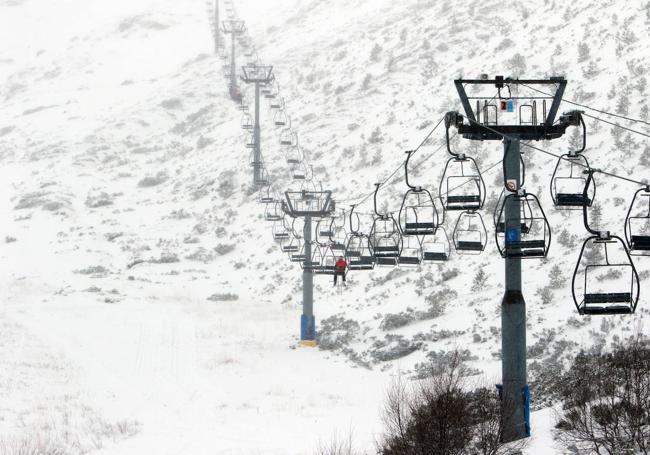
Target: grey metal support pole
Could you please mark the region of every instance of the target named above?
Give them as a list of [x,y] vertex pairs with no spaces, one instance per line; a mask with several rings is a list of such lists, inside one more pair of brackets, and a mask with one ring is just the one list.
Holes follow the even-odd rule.
[[254,142],[254,185],[261,181],[261,145],[260,141],[261,137],[260,132],[260,122],[259,118],[260,114],[260,82],[255,82],[255,112],[253,136]]
[[219,18],[219,0],[215,0],[215,15],[214,19],[215,29],[215,33],[214,37],[215,41],[215,53],[218,53],[221,46],[220,28],[219,27],[220,23]]
[[312,231],[311,224],[312,220],[311,215],[306,215],[305,218],[303,233],[305,257],[303,267],[303,313],[301,317],[301,340],[302,344],[313,345],[315,342],[315,319],[313,311],[313,273],[311,269],[311,235]]
[[[522,290],[521,267],[521,258],[505,257],[505,292],[502,303],[502,400],[504,413],[503,418],[503,442],[513,441],[527,437],[530,433],[526,403],[528,398],[526,355],[526,310]],[[517,182],[515,190],[520,187],[520,138],[505,138],[504,142],[505,180]],[[506,237],[519,240],[521,236],[521,216],[519,204],[513,198],[509,198],[505,207]]]
[[236,34],[234,30],[232,30],[231,37],[232,41],[231,42],[231,63],[230,86],[232,87],[237,87],[236,68],[235,45],[235,36]]

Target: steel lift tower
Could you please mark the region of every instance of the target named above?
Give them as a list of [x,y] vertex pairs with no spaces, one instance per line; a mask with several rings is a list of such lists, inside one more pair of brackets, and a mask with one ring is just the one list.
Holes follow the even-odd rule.
[[[509,442],[530,436],[529,408],[530,398],[527,382],[526,349],[526,310],[522,287],[521,259],[526,257],[521,241],[522,231],[521,207],[516,201],[522,193],[522,178],[520,141],[552,140],[561,137],[569,126],[580,125],[580,111],[573,111],[562,115],[556,123],[556,118],[567,82],[562,76],[538,80],[518,80],[496,75],[495,79],[455,79],[455,85],[465,113],[465,119],[459,112],[449,112],[445,119],[447,128],[453,125],[464,139],[485,141],[499,140],[504,143],[503,176],[506,196],[504,210],[508,223],[504,233],[506,245],[505,264],[505,290],[501,306],[502,336],[502,381],[501,392],[503,415],[503,441]],[[521,87],[537,85],[555,87],[555,95],[548,97],[516,96]],[[488,87],[497,90],[497,95],[468,96],[466,86],[473,86],[479,91]],[[501,124],[497,119],[500,112],[502,117],[514,120],[511,124]],[[538,111],[542,119],[538,121]],[[474,111],[472,101],[476,102]]]
[[255,88],[255,111],[253,133],[253,156],[252,165],[254,171],[253,180],[254,187],[262,184],[264,179],[262,174],[263,166],[261,151],[260,118],[260,87],[268,84],[273,81],[273,67],[261,65],[247,65],[242,67],[242,80],[248,84],[254,84]]
[[215,0],[214,13],[214,23],[213,25],[214,37],[215,53],[219,53],[222,44],[221,41],[221,37],[219,25],[220,24],[219,17],[219,0]]
[[236,62],[236,48],[235,44],[237,36],[242,35],[245,31],[245,25],[244,21],[238,20],[228,20],[222,22],[222,29],[223,33],[231,35],[231,57],[230,72],[229,93],[232,99],[237,102],[241,102],[242,96],[237,83]]
[[303,271],[303,311],[301,319],[300,344],[307,346],[316,346],[315,318],[313,308],[313,267],[311,245],[312,247],[312,219],[328,218],[335,211],[335,205],[330,191],[316,190],[304,190],[298,191],[285,191],[286,200],[283,205],[284,212],[293,218],[300,217],[304,218],[303,236],[304,246]]

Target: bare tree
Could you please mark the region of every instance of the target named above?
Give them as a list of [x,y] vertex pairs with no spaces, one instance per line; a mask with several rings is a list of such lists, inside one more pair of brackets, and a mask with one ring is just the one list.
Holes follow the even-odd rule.
[[495,390],[483,386],[472,390],[466,382],[466,369],[462,362],[460,353],[458,352],[440,373],[440,366],[432,366],[432,371],[439,372],[409,389],[400,376],[392,384],[387,394],[383,417],[385,432],[383,439],[378,445],[378,452],[384,455],[505,455],[517,453],[522,444],[504,446],[501,442],[504,409],[513,409],[509,406],[504,406]]
[[642,453],[647,455],[650,446],[650,345],[647,340],[638,335],[619,345],[610,353],[594,352],[581,352],[561,382],[561,395],[563,399],[563,409],[557,419],[558,439],[568,447],[573,446],[579,450],[590,451],[599,454],[615,454]]

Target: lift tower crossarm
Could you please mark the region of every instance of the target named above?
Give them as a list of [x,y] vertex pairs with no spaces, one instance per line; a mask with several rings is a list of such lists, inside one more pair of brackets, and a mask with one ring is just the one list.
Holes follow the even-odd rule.
[[[469,125],[459,125],[458,132],[465,138],[479,140],[500,140],[505,136],[516,136],[521,140],[549,140],[561,137],[570,123],[562,122],[555,124],[555,118],[560,106],[567,82],[564,77],[552,77],[548,79],[515,79],[501,76],[497,76],[493,79],[456,79],[454,83],[466,116],[469,121]],[[494,124],[487,128],[477,120],[477,114],[472,107],[469,99],[479,99],[475,97],[469,97],[464,85],[492,85],[500,91],[504,87],[523,85],[553,85],[558,86],[552,98],[552,102],[544,122],[536,124],[502,125]],[[509,95],[507,99],[513,98]]]

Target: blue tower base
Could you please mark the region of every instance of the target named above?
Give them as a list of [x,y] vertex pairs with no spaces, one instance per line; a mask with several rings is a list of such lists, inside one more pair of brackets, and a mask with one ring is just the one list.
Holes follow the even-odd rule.
[[301,316],[301,328],[300,337],[301,341],[315,341],[315,317],[303,314]]

